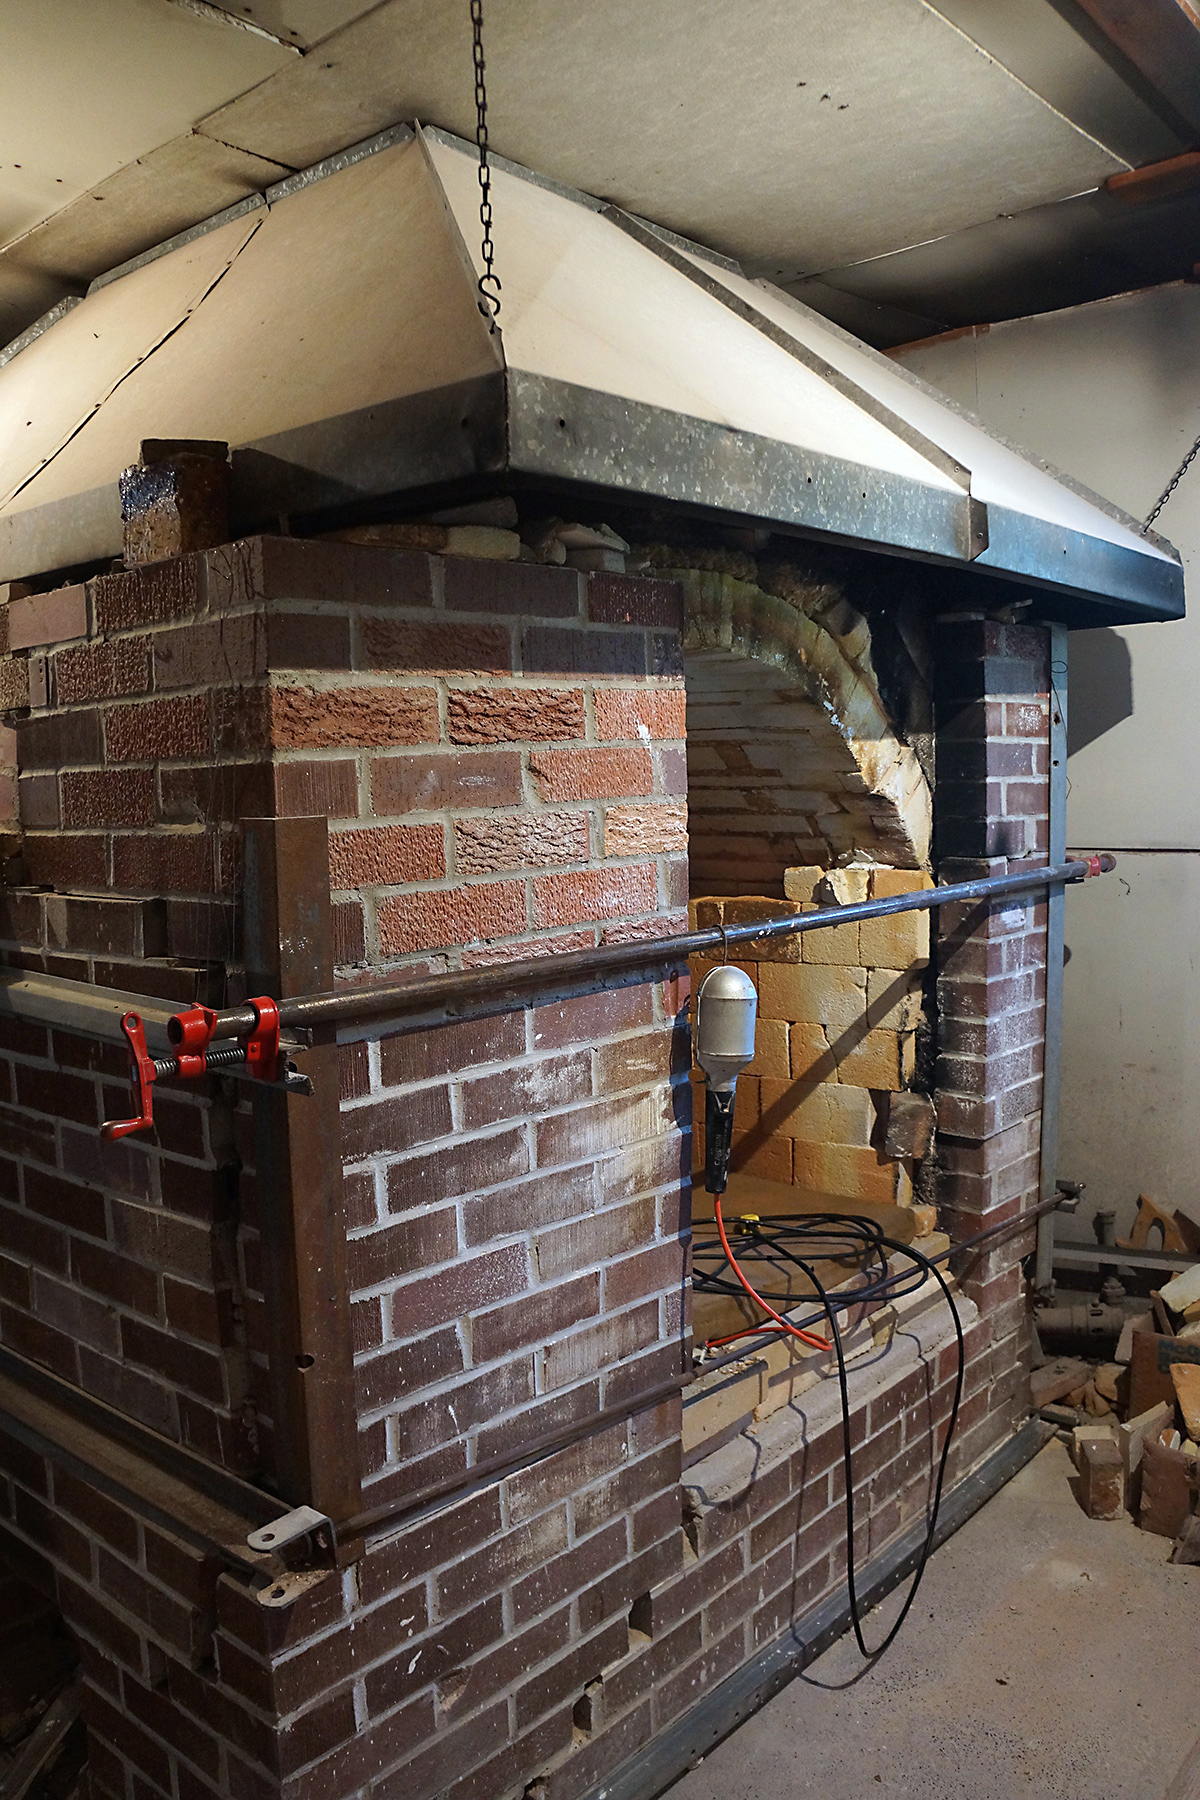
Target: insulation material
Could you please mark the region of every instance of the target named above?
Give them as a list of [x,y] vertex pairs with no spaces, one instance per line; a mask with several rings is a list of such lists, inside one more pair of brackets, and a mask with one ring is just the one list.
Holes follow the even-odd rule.
[[[567,0],[525,0],[492,9],[487,20],[488,85],[493,149],[786,278],[857,261],[1096,186],[1126,165],[919,0],[655,0],[610,0],[601,8]],[[387,0],[324,41],[321,55],[300,59],[201,122],[200,129],[261,156],[301,167],[402,118],[432,119],[465,136],[475,127],[459,9],[418,0]]]
[[[494,205],[500,234],[505,352],[510,366],[714,422],[954,491],[962,486],[788,354],[701,291],[600,213],[499,168],[493,173]],[[430,136],[429,153],[467,243],[475,243],[478,211],[477,173],[473,160],[461,150]]]
[[[199,253],[224,275],[186,325],[160,347],[135,380],[113,390],[105,407],[20,497],[21,506],[41,504],[112,481],[135,456],[142,437],[215,438],[238,446],[310,422],[499,369],[500,353],[479,314],[468,270],[424,158],[411,140],[301,189],[269,210],[250,215],[97,291],[69,316],[84,342],[95,308],[124,320],[140,346],[152,336],[133,325],[158,304],[159,287],[179,285],[172,266]],[[59,356],[59,326],[0,373],[0,417],[12,418],[7,381],[37,351],[68,388],[79,382],[80,366]]]
[[[108,431],[109,411],[101,424],[98,411],[125,380],[193,313],[253,234],[256,220],[252,214],[209,234],[102,289],[75,308],[0,371],[0,508],[6,508],[17,496],[20,505],[113,480],[120,469],[136,459],[140,438],[154,434],[141,428],[115,442]],[[90,462],[103,473],[75,481],[69,467],[89,466],[86,451],[101,436],[106,437],[106,455]],[[70,463],[61,473],[57,467],[67,445],[72,448]]]

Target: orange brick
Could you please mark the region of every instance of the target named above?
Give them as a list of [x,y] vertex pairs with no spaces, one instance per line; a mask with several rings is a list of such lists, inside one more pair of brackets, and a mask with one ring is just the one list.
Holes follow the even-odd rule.
[[838,1074],[840,1080],[862,1087],[895,1091],[902,1089],[911,1080],[915,1063],[915,1038],[913,1034],[876,1029],[868,1031],[839,1061]]
[[793,1140],[781,1134],[762,1137],[760,1133],[755,1133],[734,1142],[730,1162],[731,1170],[761,1179],[777,1181],[790,1185],[793,1178]]
[[854,1025],[862,1018],[867,1002],[867,977],[865,971],[853,966],[801,964],[791,967],[764,963],[759,973],[760,1016],[821,1024],[843,1030]]
[[790,1061],[788,1024],[781,1020],[760,1017],[756,1025],[754,1060],[747,1067],[746,1074],[787,1080],[790,1076]]
[[816,889],[827,872],[821,866],[809,865],[784,870],[783,881],[785,898],[804,909],[816,906]]
[[915,979],[909,972],[880,968],[870,970],[867,982],[867,1018],[871,1028],[880,1027],[895,1031],[913,1031],[918,1024],[922,1009],[922,992],[919,975]]
[[879,867],[871,872],[871,896],[880,898],[932,889],[934,885],[932,876],[924,871],[914,871]]
[[791,1068],[796,1080],[811,1083],[837,1080],[837,1064],[824,1028],[816,1024],[798,1023],[790,1026],[790,1044]]
[[873,1150],[849,1145],[798,1141],[794,1142],[794,1180],[796,1185],[825,1193],[858,1199],[889,1203],[895,1197],[895,1167],[889,1162],[881,1162]]
[[609,806],[605,818],[605,855],[617,857],[681,853],[687,851],[687,804],[667,804],[640,806]]
[[859,928],[859,959],[863,966],[900,970],[923,966],[928,962],[930,938],[929,916],[928,912],[911,912],[863,921]]
[[388,686],[317,690],[295,687],[276,687],[271,692],[272,743],[279,748],[339,748],[435,742],[439,739],[436,690],[428,688]]
[[764,1079],[761,1084],[760,1116],[763,1133],[782,1133],[791,1138],[816,1142],[869,1147],[875,1124],[875,1108],[866,1089],[827,1082],[807,1083]]
[[534,880],[534,924],[541,927],[573,924],[585,920],[609,920],[627,916],[644,916],[658,911],[656,867],[646,864],[625,868],[609,868],[546,876]]
[[611,799],[648,794],[653,791],[653,762],[649,750],[640,747],[621,749],[536,749],[529,753],[529,767],[542,799],[548,802],[594,799]]
[[332,834],[329,841],[331,888],[347,889],[370,885],[395,886],[411,882],[438,879],[446,875],[443,834],[441,825],[412,826],[391,826],[349,830]]
[[597,690],[595,697],[597,731],[603,740],[645,740],[646,735],[657,741],[673,741],[685,738],[685,696],[682,689],[632,689],[605,688]]
[[801,937],[801,956],[804,963],[823,965],[860,966],[859,929],[858,923],[848,923],[805,932]]
[[379,906],[379,933],[381,953],[387,955],[480,942],[489,938],[515,936],[526,929],[525,883],[519,880],[475,885],[448,891],[430,891],[386,898]]

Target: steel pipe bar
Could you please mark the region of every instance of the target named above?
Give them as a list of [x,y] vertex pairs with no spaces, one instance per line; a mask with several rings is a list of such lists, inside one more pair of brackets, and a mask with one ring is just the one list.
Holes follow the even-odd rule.
[[[658,967],[681,964],[690,956],[746,943],[961,902],[989,902],[1079,881],[1115,866],[1111,857],[1101,857],[1097,863],[1075,861],[911,893],[826,908],[754,922],[572,952],[554,959],[530,958],[492,967],[412,980],[392,975],[346,990],[281,1000],[280,1020],[283,1027],[348,1026],[371,1024],[389,1019],[417,1024],[463,1018],[571,990],[589,981],[618,985]],[[214,1037],[238,1037],[254,1027],[253,1009],[240,1006],[217,1013]]]

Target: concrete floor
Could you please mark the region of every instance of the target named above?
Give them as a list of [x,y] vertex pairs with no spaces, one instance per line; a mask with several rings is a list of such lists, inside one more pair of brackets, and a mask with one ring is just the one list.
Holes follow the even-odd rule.
[[[900,1638],[878,1665],[867,1672],[849,1634],[670,1789],[670,1800],[865,1800],[1010,1800],[1200,1800],[1200,1567],[1169,1565],[1170,1541],[1140,1532],[1131,1521],[1100,1523],[1084,1517],[1073,1494],[1073,1469],[1065,1448],[1055,1440],[935,1555]],[[872,1614],[864,1635],[877,1643],[899,1608],[898,1594]]]

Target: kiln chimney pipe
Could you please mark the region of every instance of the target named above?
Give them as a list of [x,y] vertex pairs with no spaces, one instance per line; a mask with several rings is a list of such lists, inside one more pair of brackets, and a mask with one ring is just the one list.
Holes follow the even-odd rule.
[[[680,964],[694,954],[728,950],[731,946],[912,911],[931,910],[953,903],[986,902],[1058,887],[1112,870],[1116,859],[1104,855],[1046,867],[764,920],[578,951],[549,959],[530,958],[491,967],[411,980],[407,970],[339,992],[300,996],[280,1001],[280,1024],[285,1029],[362,1025],[388,1020],[424,1024],[463,1019],[571,991],[590,981],[620,986],[655,968]],[[243,1006],[216,1013],[213,1040],[242,1036],[255,1027],[254,1009]],[[176,1020],[170,1021],[167,1032],[175,1042]]]

